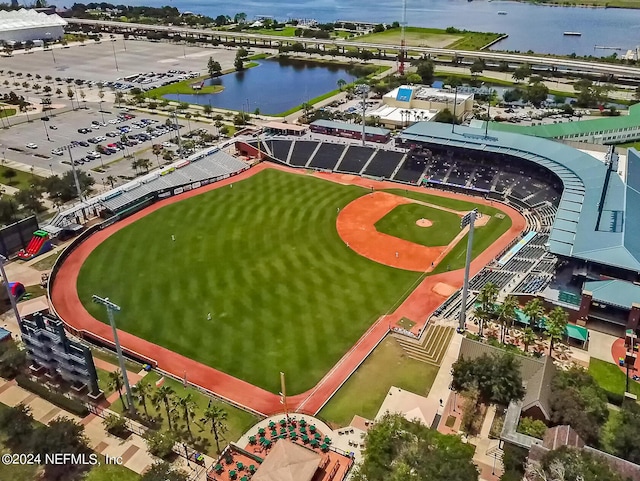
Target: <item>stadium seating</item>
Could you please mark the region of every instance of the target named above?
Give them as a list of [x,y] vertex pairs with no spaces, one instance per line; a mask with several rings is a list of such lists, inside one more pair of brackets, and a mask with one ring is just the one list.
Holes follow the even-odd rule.
[[308,166],[314,168],[332,171],[338,163],[346,147],[346,145],[342,143],[322,143]]
[[342,172],[358,174],[360,173],[374,152],[371,148],[353,145],[348,147],[341,162],[337,165],[336,170]]

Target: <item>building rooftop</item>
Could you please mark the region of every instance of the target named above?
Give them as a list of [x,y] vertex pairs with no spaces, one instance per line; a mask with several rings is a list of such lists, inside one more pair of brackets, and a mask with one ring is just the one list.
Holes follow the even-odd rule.
[[625,309],[631,309],[633,303],[640,301],[640,286],[630,282],[612,279],[613,280],[586,281],[582,290],[592,292],[593,300],[605,304]]
[[[338,129],[346,131],[362,132],[362,126],[359,124],[350,124],[345,122],[341,122],[322,119],[313,122],[309,125],[317,126],[334,129]],[[376,127],[367,126],[365,129],[366,134],[373,135],[381,135],[385,136],[390,134],[390,131],[388,129]]]
[[[387,105],[383,105],[374,111],[367,112],[367,117],[371,117],[375,116],[380,118],[382,120],[386,120],[399,123],[406,122],[425,121],[429,121],[438,114],[438,110],[429,110],[412,108],[406,109],[408,108],[395,107]],[[406,116],[406,112],[411,112],[407,118]]]
[[253,477],[253,481],[310,481],[313,477],[319,466],[322,458],[319,454],[296,443],[291,442],[287,440],[280,440],[268,454],[256,473]]
[[434,122],[419,122],[404,130],[400,137],[408,141],[432,143],[473,150],[513,156],[543,166],[556,174],[563,184],[563,191],[549,240],[548,248],[554,254],[581,259],[640,273],[640,216],[632,215],[634,205],[640,205],[640,153],[630,148],[628,152],[626,184],[615,171],[608,177],[606,164],[583,152],[558,142],[519,134],[490,130],[486,136],[484,130],[461,126],[457,126],[452,133],[450,125]]
[[545,138],[559,138],[571,135],[587,135],[596,132],[605,132],[609,130],[620,130],[626,128],[637,128],[640,124],[640,104],[635,104],[629,108],[629,114],[615,117],[606,117],[582,121],[566,122],[528,126],[514,124],[506,122],[490,122],[490,129],[496,131],[501,131],[528,135]]
[[2,32],[25,29],[40,27],[63,27],[68,23],[56,14],[49,15],[33,10],[21,9],[19,10],[0,10],[0,33]]
[[465,93],[458,91],[457,93],[452,89],[443,89],[435,88],[423,85],[402,85],[385,94],[384,97],[394,99],[403,102],[409,102],[412,100],[419,100],[437,102],[453,102],[455,99],[457,103],[461,103],[467,100],[468,98],[473,97],[473,93]]

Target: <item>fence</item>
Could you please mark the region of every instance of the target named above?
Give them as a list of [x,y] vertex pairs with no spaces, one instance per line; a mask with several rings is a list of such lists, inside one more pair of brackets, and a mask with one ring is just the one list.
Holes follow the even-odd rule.
[[25,249],[32,236],[34,231],[38,230],[39,226],[35,216],[33,216],[23,219],[0,229],[0,254],[6,257],[10,257],[16,254],[21,249]]

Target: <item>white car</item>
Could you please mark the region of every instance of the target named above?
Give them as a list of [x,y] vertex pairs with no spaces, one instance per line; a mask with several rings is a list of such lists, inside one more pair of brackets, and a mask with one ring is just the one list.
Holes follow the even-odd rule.
[[51,154],[59,156],[62,156],[64,154],[63,150],[58,148],[59,149],[53,149],[51,152]]
[[162,143],[162,146],[165,148],[172,148],[176,146],[173,143],[166,141]]
[[107,122],[110,124],[115,124],[119,123],[119,120],[117,119],[112,119]]
[[38,147],[38,145],[34,143],[30,143],[26,144],[26,147],[30,149],[37,149]]

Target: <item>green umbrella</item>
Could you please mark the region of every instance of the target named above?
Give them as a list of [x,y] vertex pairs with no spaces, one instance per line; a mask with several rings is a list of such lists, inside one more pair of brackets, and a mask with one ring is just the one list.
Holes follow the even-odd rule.
[[270,421],[268,426],[271,428],[272,428],[276,426],[276,423],[274,421]]
[[325,436],[324,441],[325,443],[330,444],[331,444],[331,439],[327,436]]
[[311,444],[313,447],[317,447],[319,444],[318,440],[314,439],[311,440]]
[[305,425],[306,427],[307,421],[306,423],[305,419],[301,419],[299,424],[304,427]]
[[316,426],[314,425],[310,425],[309,429],[313,434],[316,430]]

